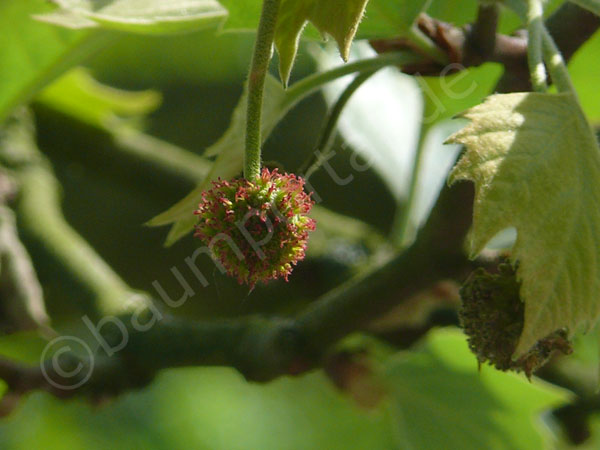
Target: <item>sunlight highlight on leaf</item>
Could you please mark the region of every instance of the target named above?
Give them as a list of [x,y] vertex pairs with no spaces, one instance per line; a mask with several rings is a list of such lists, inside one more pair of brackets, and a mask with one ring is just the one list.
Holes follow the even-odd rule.
[[217,0],[109,0],[101,2],[93,0],[54,0],[59,7],[57,11],[36,17],[40,20],[74,29],[99,27],[99,25],[108,28],[131,32],[148,33],[166,33],[196,30],[220,24],[228,14],[226,10]]

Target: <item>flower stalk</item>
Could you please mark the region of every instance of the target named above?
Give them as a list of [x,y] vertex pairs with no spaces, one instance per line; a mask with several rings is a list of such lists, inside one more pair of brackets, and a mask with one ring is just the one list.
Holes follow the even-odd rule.
[[261,121],[264,87],[266,77],[272,53],[275,30],[279,8],[280,0],[264,0],[248,80],[247,120],[244,162],[244,178],[251,180],[260,176],[261,160],[261,147],[262,143],[261,132]]

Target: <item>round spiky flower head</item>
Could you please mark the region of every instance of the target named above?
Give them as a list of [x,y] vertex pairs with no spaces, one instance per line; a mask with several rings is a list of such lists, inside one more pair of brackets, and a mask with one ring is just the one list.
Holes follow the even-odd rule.
[[557,350],[567,355],[572,350],[565,330],[557,330],[536,343],[527,353],[517,359],[512,359],[524,326],[525,307],[519,295],[520,287],[515,271],[510,264],[501,263],[497,274],[491,274],[481,267],[472,273],[461,289],[462,306],[459,312],[461,324],[468,339],[468,344],[480,363],[488,362],[500,370],[524,371],[528,378],[536,370],[545,364]]
[[314,204],[309,195],[304,192],[304,180],[292,174],[280,174],[277,169],[270,171],[264,167],[260,176],[253,180],[241,178],[229,181],[219,180],[213,182],[213,188],[204,192],[196,214],[199,219],[194,236],[200,238],[210,249],[215,259],[220,262],[228,274],[236,278],[240,284],[245,283],[253,287],[258,282],[283,277],[287,280],[295,264],[304,258],[309,232],[315,229],[315,221],[307,215]]

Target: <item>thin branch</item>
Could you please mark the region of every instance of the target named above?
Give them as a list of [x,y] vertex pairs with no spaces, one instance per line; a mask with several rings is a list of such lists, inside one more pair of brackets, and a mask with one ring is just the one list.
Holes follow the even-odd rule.
[[[83,366],[73,377],[65,377],[64,372],[70,372],[53,359],[47,359],[40,367],[27,367],[0,360],[0,378],[6,377],[11,390],[19,394],[40,388],[60,397],[79,395],[101,397],[140,387],[150,382],[158,371],[170,367],[220,365],[234,367],[249,380],[265,382],[282,375],[296,375],[321,366],[331,346],[340,339],[357,330],[365,329],[372,320],[439,279],[459,277],[468,270],[469,264],[463,255],[461,241],[469,222],[471,201],[464,201],[462,192],[471,193],[472,187],[465,183],[456,190],[442,192],[440,203],[422,233],[426,238],[403,254],[336,289],[317,301],[314,305],[295,319],[287,319],[253,317],[224,321],[199,322],[156,316],[156,312],[148,311],[141,325],[139,315],[119,317],[126,328],[118,336],[109,333],[102,338],[117,348],[122,341],[127,344],[112,355],[101,353],[85,360],[67,351],[62,356],[70,366]],[[455,196],[455,192],[461,192],[460,206],[449,202],[448,196]],[[458,209],[463,213],[459,222],[447,223]]]
[[44,304],[42,290],[36,275],[31,258],[19,238],[16,226],[14,214],[10,209],[0,203],[0,308],[4,320],[0,325],[3,331],[11,331],[44,328],[48,327],[49,321]]
[[567,92],[571,93],[575,96],[577,96],[575,88],[573,84],[564,59],[552,37],[547,30],[543,28],[542,30],[543,48],[544,57],[548,64],[551,76],[559,92]]
[[[574,4],[567,2],[560,7],[545,21],[546,27],[560,51],[564,60],[568,62],[578,49],[585,44],[600,26],[600,17]],[[526,52],[516,58],[511,65],[505,65],[506,71],[495,88],[499,92],[531,91],[531,86],[527,61]],[[574,33],[573,23],[577,28]]]
[[547,89],[547,74],[543,59],[542,49],[543,45],[542,40],[545,39],[545,31],[543,21],[543,9],[541,0],[529,0],[529,5],[527,17],[528,21],[528,57],[529,69],[531,76],[532,85],[534,90],[540,92],[545,92]]
[[31,116],[24,113],[9,121],[3,129],[6,139],[0,142],[0,163],[11,169],[18,187],[18,197],[13,201],[20,237],[30,250],[34,258],[42,255],[54,263],[49,266],[60,268],[62,276],[66,276],[70,283],[80,287],[87,295],[87,312],[94,317],[122,313],[127,310],[126,303],[130,298],[139,298],[102,258],[95,251],[66,221],[61,211],[61,205],[59,184],[54,176],[48,163],[38,150],[33,137],[33,125]]
[[470,29],[468,41],[471,46],[483,56],[493,54],[496,44],[497,30],[499,18],[499,6],[495,3],[488,3],[480,2],[476,21]]

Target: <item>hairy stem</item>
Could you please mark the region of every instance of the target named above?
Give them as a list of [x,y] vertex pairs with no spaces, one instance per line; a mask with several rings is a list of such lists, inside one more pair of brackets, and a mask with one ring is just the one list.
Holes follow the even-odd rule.
[[264,86],[271,56],[280,0],[264,0],[254,50],[248,81],[248,92],[246,136],[244,163],[244,176],[248,179],[259,177],[261,164],[261,122]]

